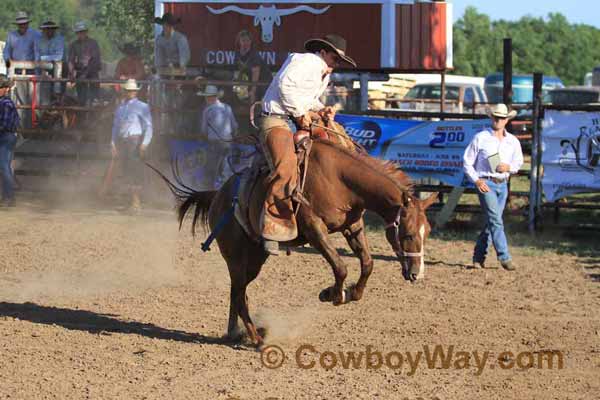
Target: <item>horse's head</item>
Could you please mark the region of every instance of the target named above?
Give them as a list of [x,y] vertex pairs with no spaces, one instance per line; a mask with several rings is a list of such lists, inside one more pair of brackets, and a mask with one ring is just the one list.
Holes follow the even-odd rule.
[[404,278],[413,282],[424,277],[424,250],[425,242],[431,230],[431,228],[426,216],[425,211],[437,199],[437,193],[435,193],[425,200],[420,200],[409,195],[405,197],[402,204],[395,208],[396,216],[394,220],[386,225],[386,237],[398,257],[401,264]]

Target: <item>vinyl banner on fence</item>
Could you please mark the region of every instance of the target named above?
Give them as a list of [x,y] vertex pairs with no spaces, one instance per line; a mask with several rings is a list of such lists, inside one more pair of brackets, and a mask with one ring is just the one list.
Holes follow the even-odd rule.
[[542,179],[542,187],[547,201],[554,201],[563,197],[578,193],[600,191],[600,113],[569,112],[549,110],[545,113],[542,134],[542,163],[544,171]]
[[[469,186],[470,182],[464,176],[462,159],[464,150],[475,134],[489,126],[489,120],[463,121],[422,121],[391,119],[337,114],[336,121],[342,124],[353,140],[363,146],[372,156],[393,161],[400,168],[414,179],[433,178],[452,186]],[[223,150],[220,146],[203,141],[189,140],[172,140],[170,146],[172,159],[177,159],[177,165],[184,183],[197,190],[211,190],[219,187],[234,171],[238,171],[251,164],[254,147],[246,145],[231,145],[229,150]]]
[[218,188],[235,172],[250,166],[255,152],[254,146],[237,144],[226,145],[196,140],[178,140],[174,139],[169,142],[170,155],[180,179],[186,185],[196,190],[213,190]]
[[470,182],[465,177],[463,170],[463,158],[464,150],[475,134],[490,126],[489,120],[461,121],[421,121],[392,119],[345,115],[337,115],[336,121],[342,124],[354,141],[364,146],[371,155],[394,162],[413,179],[433,178],[452,186],[470,186]]

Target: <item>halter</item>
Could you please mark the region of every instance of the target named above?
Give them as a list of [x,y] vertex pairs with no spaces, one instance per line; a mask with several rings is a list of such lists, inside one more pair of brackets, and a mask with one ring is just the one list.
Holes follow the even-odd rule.
[[421,245],[421,250],[418,252],[405,252],[402,248],[399,238],[399,231],[401,216],[402,208],[399,208],[396,217],[394,221],[386,225],[385,228],[386,231],[391,228],[394,228],[394,238],[396,246],[398,250],[395,250],[396,255],[399,257],[424,257],[424,247],[422,242]]

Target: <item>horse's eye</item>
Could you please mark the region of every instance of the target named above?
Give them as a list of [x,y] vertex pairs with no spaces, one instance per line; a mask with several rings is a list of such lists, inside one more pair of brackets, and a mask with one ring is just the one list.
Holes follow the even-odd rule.
[[405,235],[405,240],[409,241],[413,241],[414,238],[413,235],[407,235],[406,237]]

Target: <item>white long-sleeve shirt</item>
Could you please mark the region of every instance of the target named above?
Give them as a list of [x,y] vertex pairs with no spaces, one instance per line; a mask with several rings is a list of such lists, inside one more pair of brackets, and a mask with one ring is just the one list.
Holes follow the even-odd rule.
[[310,53],[292,53],[288,57],[279,71],[273,79],[264,96],[262,104],[263,111],[267,113],[284,114],[299,117],[310,111],[318,111],[325,106],[318,100],[325,91],[330,81],[330,74],[326,74],[327,65],[323,59],[316,54]]
[[[465,150],[463,158],[463,169],[469,180],[475,183],[479,178],[490,177],[501,179],[507,179],[510,174],[514,174],[518,172],[523,163],[523,156],[521,146],[519,141],[516,137],[505,130],[504,137],[501,141],[496,137],[491,129],[487,129],[476,134]],[[510,172],[500,173],[492,170],[488,157],[498,153],[501,162],[510,165]]]
[[207,135],[210,141],[231,141],[238,128],[237,122],[230,106],[217,100],[216,102],[205,107],[201,116],[201,131]]
[[151,111],[149,105],[135,98],[124,101],[117,109],[114,118],[112,132],[112,138],[111,142],[114,146],[119,138],[124,138],[143,135],[143,140],[142,144],[144,147],[149,145],[152,139],[153,133],[153,129]]

